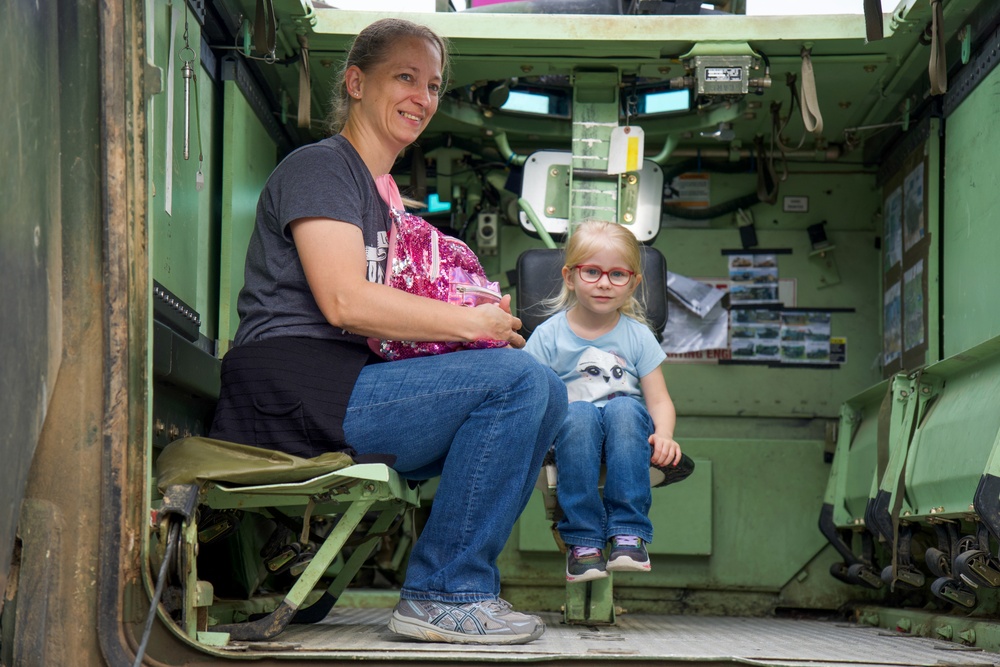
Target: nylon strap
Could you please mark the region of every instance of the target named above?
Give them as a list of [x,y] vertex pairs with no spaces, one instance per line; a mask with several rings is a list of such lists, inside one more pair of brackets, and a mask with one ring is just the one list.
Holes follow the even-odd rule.
[[866,41],[871,42],[883,39],[884,35],[883,22],[883,18],[880,0],[864,0],[864,12],[866,28]]
[[[905,492],[905,481],[906,461],[908,457],[912,440],[918,423],[920,419],[920,398],[915,398],[917,405],[912,414],[910,427],[903,443],[898,446],[906,446],[906,453],[903,458],[893,495],[892,505],[890,515],[893,530],[892,551],[892,577],[889,590],[894,590],[894,585],[897,580],[900,512]],[[918,370],[915,375],[914,385],[919,396],[920,380],[923,370]]]
[[931,50],[928,70],[930,81],[930,95],[942,95],[947,92],[948,85],[946,64],[945,45],[943,37],[944,22],[941,0],[931,0],[932,17],[931,40]]
[[800,105],[804,124],[806,131],[818,136],[823,130],[823,119],[819,106],[811,54],[809,50],[803,49],[801,53],[802,63],[802,85]]
[[308,36],[300,34],[298,38],[300,45],[299,85],[298,106],[298,110],[297,115],[299,128],[309,128],[311,124],[311,86],[309,53]]
[[310,527],[311,517],[316,505],[316,500],[312,497],[310,497],[304,512],[302,528],[299,541],[304,545],[309,542],[310,534]]
[[256,15],[254,25],[254,34],[255,50],[260,54],[273,55],[275,51],[276,37],[275,15],[273,5],[273,0],[257,0],[256,7]]

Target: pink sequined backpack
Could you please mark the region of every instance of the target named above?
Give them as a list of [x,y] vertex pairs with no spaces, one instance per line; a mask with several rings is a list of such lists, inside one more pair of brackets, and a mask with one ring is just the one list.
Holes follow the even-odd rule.
[[[376,181],[381,196],[389,205],[392,222],[388,240],[389,244],[385,276],[385,285],[415,294],[463,306],[476,306],[488,303],[498,303],[501,299],[498,283],[488,281],[479,260],[470,248],[462,241],[444,234],[421,218],[405,211],[398,189],[391,176],[385,175]],[[465,343],[455,342],[428,342],[383,340],[368,338],[369,348],[386,360],[397,360],[445,353],[465,349],[480,349],[506,346],[504,341],[484,340]]]

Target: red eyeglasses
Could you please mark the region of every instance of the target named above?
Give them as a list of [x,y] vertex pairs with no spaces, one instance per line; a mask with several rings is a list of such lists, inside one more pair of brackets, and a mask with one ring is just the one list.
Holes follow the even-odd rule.
[[610,283],[614,286],[623,286],[628,285],[635,273],[635,272],[622,268],[613,268],[606,271],[595,265],[590,265],[580,264],[573,267],[579,271],[579,275],[582,280],[587,283],[598,283],[602,277],[606,275]]

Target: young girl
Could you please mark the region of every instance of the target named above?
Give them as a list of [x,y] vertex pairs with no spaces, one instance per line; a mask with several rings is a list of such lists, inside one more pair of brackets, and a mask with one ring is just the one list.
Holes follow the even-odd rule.
[[[666,356],[646,322],[643,309],[634,294],[642,279],[640,246],[632,233],[617,224],[594,220],[582,222],[566,243],[562,291],[551,306],[558,312],[534,330],[524,349],[555,371],[567,386],[570,410],[554,444],[558,478],[557,495],[565,517],[556,526],[567,548],[566,580],[578,583],[608,576],[607,571],[648,571],[651,564],[644,544],[652,540],[652,525],[647,515],[651,502],[649,465],[676,465],[681,459],[681,449],[672,437],[677,416],[659,366]],[[607,466],[603,500],[598,488],[601,464]],[[609,539],[612,545],[606,561],[604,551]]]

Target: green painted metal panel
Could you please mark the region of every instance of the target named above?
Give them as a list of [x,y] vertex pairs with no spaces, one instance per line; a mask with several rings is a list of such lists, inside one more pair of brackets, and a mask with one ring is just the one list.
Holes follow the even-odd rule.
[[928,411],[913,440],[906,473],[907,498],[915,514],[928,514],[932,508],[943,508],[946,513],[968,511],[976,488],[1000,430],[1000,357],[994,357],[985,364],[963,369],[959,374],[938,375],[932,365],[926,374],[944,381],[944,388]]
[[[653,501],[649,516],[654,526],[654,540],[648,546],[649,553],[666,555],[709,556],[712,552],[712,490],[713,486],[712,461],[705,459],[695,460],[696,465],[695,472],[682,483],[653,490]],[[524,551],[558,551],[546,517],[540,491],[535,491],[519,522],[518,533],[518,548]]]
[[[150,270],[152,277],[201,314],[201,333],[213,339],[216,334],[215,310],[218,300],[217,264],[219,251],[218,210],[212,206],[218,197],[217,153],[212,150],[216,128],[212,121],[216,116],[217,90],[196,56],[201,38],[199,23],[184,4],[152,3],[153,20],[149,44],[150,63],[160,70],[162,90],[151,97],[148,106],[148,161]],[[182,66],[185,60],[191,61],[196,73],[190,86],[187,125],[188,159],[184,158],[185,128],[185,99]],[[188,39],[184,40],[185,12],[188,12],[187,23]]]
[[[458,13],[437,13],[421,16],[420,20],[451,39],[457,52],[465,54],[542,53],[564,49],[569,44],[574,52],[594,57],[617,55],[624,57],[658,56],[662,51],[682,55],[695,42],[732,41],[737,30],[742,39],[749,42],[782,39],[790,42],[787,51],[796,53],[802,42],[816,43],[818,50],[842,40],[860,48],[864,35],[864,23],[850,15],[785,17],[779,22],[769,17],[693,16],[645,16],[640,22],[631,17],[616,17],[605,15],[547,15],[505,14],[502,18],[504,30],[497,31],[495,21]],[[342,45],[366,26],[384,15],[377,12],[346,12],[318,10],[315,31],[328,37],[324,45]],[[608,40],[609,26],[613,21],[618,32],[631,28],[630,40]]]
[[518,521],[517,534],[517,547],[523,551],[558,551],[551,529],[551,522],[547,520],[541,492],[536,489],[532,494],[529,502]]
[[[781,588],[825,546],[825,541],[815,525],[822,505],[823,486],[830,467],[823,462],[824,443],[803,441],[756,441],[748,437],[744,440],[726,441],[684,441],[685,449],[690,456],[701,458],[710,451],[715,481],[713,490],[714,524],[713,553],[709,561],[707,584],[762,590]],[[677,564],[677,576],[690,578],[698,570],[697,559],[685,559]]]
[[569,220],[571,225],[589,218],[619,222],[618,180],[597,179],[582,177],[575,170],[583,169],[606,173],[608,164],[609,144],[612,129],[619,125],[619,86],[620,76],[617,71],[581,71],[574,74],[574,96],[572,126],[572,164],[569,201]]
[[547,182],[545,192],[545,212],[548,217],[569,219],[570,172],[569,165],[557,165],[552,167],[547,175]]
[[1000,144],[1000,110],[996,103],[995,91],[1000,83],[1000,70],[994,69],[948,119],[945,158],[947,173],[944,186],[943,273],[944,308],[944,357],[951,357],[1000,333],[1000,310],[996,306],[995,292],[997,259],[1000,255],[1000,234],[996,233],[996,211],[1000,209],[1000,171],[995,167],[997,156],[996,146]]
[[836,462],[845,466],[845,479],[843,489],[844,494],[841,500],[851,520],[863,518],[865,509],[870,496],[876,469],[877,451],[877,419],[881,401],[880,397],[874,402],[863,406],[860,410],[862,420],[853,439],[850,449],[846,452],[846,464],[842,461]]
[[245,254],[254,225],[257,200],[269,175],[277,163],[276,147],[233,80],[224,83],[224,116],[222,169],[222,222],[219,288],[219,330],[220,352],[224,352],[235,334],[239,319],[236,307],[236,301],[243,284]]
[[653,490],[653,502],[649,515],[654,527],[654,540],[648,547],[649,554],[704,556],[712,555],[713,523],[713,489],[712,460],[697,458],[695,471],[682,483]]
[[[755,440],[749,435],[743,439],[698,439],[681,437],[684,451],[711,470],[711,498],[702,500],[710,506],[692,509],[698,522],[710,511],[711,545],[711,555],[692,555],[704,547],[704,534],[693,529],[681,515],[689,507],[674,507],[669,488],[654,490],[652,516],[656,518],[654,544],[660,555],[651,549],[653,569],[649,574],[619,573],[615,587],[639,585],[651,590],[672,588],[705,589],[731,588],[776,592],[796,576],[827,544],[815,524],[823,501],[823,486],[830,468],[823,460],[823,441],[784,440]],[[521,549],[518,560],[508,554],[508,562],[517,562],[515,579],[519,585],[532,581],[544,584],[562,581],[563,558],[557,551],[537,493],[520,518],[518,530],[509,545]],[[678,495],[687,481],[676,485]],[[691,487],[694,496],[702,491]]]

